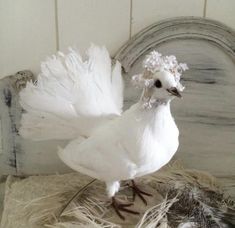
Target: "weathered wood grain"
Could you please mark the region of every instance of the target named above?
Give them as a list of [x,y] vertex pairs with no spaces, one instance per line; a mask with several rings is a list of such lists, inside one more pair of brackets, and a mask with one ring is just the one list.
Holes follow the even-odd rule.
[[0,106],[1,136],[1,142],[0,165],[0,174],[14,174],[18,173],[18,161],[17,157],[21,150],[20,143],[20,137],[18,133],[21,115],[22,110],[18,101],[18,91],[24,84],[27,80],[32,79],[32,73],[27,71],[23,72],[19,72],[14,76],[5,77],[4,79],[0,80]]
[[137,60],[146,53],[148,53],[152,49],[163,43],[169,42],[173,40],[188,39],[204,40],[213,43],[221,48],[233,57],[234,57],[235,43],[235,33],[233,30],[221,23],[213,20],[205,19],[198,17],[180,17],[168,19],[152,25],[146,28],[137,34],[119,50],[115,57],[117,59],[121,62],[123,67],[126,72],[128,72],[136,60]]

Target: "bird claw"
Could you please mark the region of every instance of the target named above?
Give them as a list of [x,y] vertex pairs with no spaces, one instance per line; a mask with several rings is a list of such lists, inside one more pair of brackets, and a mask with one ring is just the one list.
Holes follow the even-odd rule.
[[114,209],[118,216],[123,220],[125,220],[125,217],[121,214],[120,210],[121,211],[137,215],[141,214],[140,213],[136,211],[128,209],[125,207],[129,207],[133,205],[133,203],[121,203],[116,200],[115,197],[112,197],[112,201],[111,205]]
[[133,179],[131,182],[132,183],[131,187],[133,192],[133,201],[135,201],[136,195],[139,196],[139,197],[143,202],[146,206],[147,204],[147,202],[143,195],[147,196],[151,196],[153,195],[142,190],[138,187],[137,186],[134,181]]

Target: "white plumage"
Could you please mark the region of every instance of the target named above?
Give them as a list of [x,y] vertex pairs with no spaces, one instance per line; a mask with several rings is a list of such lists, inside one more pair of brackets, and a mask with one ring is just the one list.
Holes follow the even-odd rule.
[[65,149],[59,151],[60,158],[70,167],[75,170],[106,182],[108,189],[108,194],[111,198],[118,189],[118,181],[131,179],[151,173],[158,170],[169,161],[176,151],[178,144],[178,130],[171,116],[169,104],[162,106],[157,109],[152,109],[143,111],[140,103],[133,106],[120,117],[108,123],[96,130],[93,135],[81,143],[80,139],[76,139],[70,142]]
[[[186,70],[173,58],[169,57],[165,58],[155,52],[148,56],[144,63],[144,73],[134,77],[135,84],[143,87],[143,93],[139,102],[122,114],[123,96],[123,86],[120,63],[116,62],[115,66],[111,69],[111,60],[106,49],[92,45],[87,52],[88,59],[84,61],[76,51],[72,50],[66,55],[60,53],[44,62],[41,67],[41,72],[35,85],[31,81],[20,94],[20,100],[23,107],[27,112],[22,117],[21,135],[32,140],[67,139],[73,140],[63,149],[58,152],[60,159],[73,169],[103,181],[106,183],[108,196],[112,198],[119,189],[121,180],[133,179],[156,171],[166,164],[172,158],[178,147],[178,130],[170,111],[170,102],[174,95],[180,96],[179,91],[183,89],[179,82],[179,70]],[[157,60],[158,65],[154,69],[154,62],[157,58],[161,58],[161,63]],[[147,69],[151,61],[151,71]]]
[[29,82],[26,87],[20,94],[20,102],[22,106],[27,112],[22,118],[22,126],[20,131],[22,136],[34,140],[61,139],[72,139],[78,136],[90,136],[93,130],[105,121],[117,116],[121,115],[122,111],[123,97],[123,85],[121,73],[121,67],[119,62],[116,63],[113,69],[111,69],[111,60],[107,51],[104,47],[100,48],[93,45],[87,51],[88,59],[83,61],[79,53],[74,50],[70,49],[67,55],[59,52],[57,56],[53,56],[41,64],[41,72],[38,77],[36,84]]

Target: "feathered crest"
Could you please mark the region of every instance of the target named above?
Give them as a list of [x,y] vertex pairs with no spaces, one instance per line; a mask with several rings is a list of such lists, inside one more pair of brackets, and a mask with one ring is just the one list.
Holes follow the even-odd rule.
[[135,85],[138,85],[144,87],[151,87],[154,83],[153,74],[157,72],[166,71],[170,72],[175,78],[176,82],[178,82],[179,84],[180,78],[181,74],[182,75],[183,71],[185,71],[189,69],[186,63],[179,63],[174,55],[166,56],[164,56],[160,53],[155,50],[154,50],[148,54],[145,58],[143,62],[143,68],[145,69],[143,74],[133,75],[132,79]]
[[155,50],[149,53],[143,62],[143,66],[146,70],[151,72],[152,73],[165,70],[170,72],[177,78],[181,78],[179,77],[183,74],[181,73],[189,68],[188,67],[186,63],[179,63],[174,55],[166,56],[161,56],[163,55]]

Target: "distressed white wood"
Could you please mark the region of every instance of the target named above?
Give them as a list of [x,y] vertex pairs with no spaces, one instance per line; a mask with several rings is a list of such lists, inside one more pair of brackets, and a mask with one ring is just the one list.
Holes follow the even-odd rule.
[[30,140],[23,139],[18,133],[22,111],[22,109],[19,103],[19,92],[25,85],[27,81],[34,79],[32,73],[28,71],[21,71],[16,74],[0,80],[0,113],[2,129],[1,127],[2,152],[0,155],[0,173],[3,174],[24,175],[29,174],[48,173],[65,172],[69,170],[60,160],[57,155],[57,150],[58,146],[64,146],[65,142],[52,140],[41,142],[34,142]]
[[17,170],[18,168],[17,174],[19,175],[38,174],[45,174],[52,173],[50,174],[71,172],[71,169],[62,162],[59,158],[57,154],[58,148],[59,146],[63,148],[69,142],[67,142],[52,140],[40,142],[34,142],[30,140],[22,139],[21,140],[21,145],[20,143],[21,149],[21,153],[19,153],[17,157],[18,165]]
[[50,55],[56,51],[55,24],[55,15],[54,0],[40,1],[42,0],[6,0],[8,1],[0,0],[0,73],[0,78],[7,75],[14,74],[17,70],[30,69],[34,72],[38,72],[40,63],[46,56]]
[[180,18],[175,18],[164,20],[158,23],[156,23],[148,27],[137,34],[119,50],[115,57],[117,59],[121,62],[123,67],[127,73],[138,58],[149,50],[157,46],[163,42],[168,42],[172,40],[189,38],[190,39],[200,39],[205,40],[219,46],[225,50],[228,54],[234,57],[235,43],[235,34],[233,30],[223,24],[213,20],[206,19],[194,17],[178,17]]
[[98,0],[100,1],[92,0],[72,0],[68,1],[62,0],[58,0],[59,44],[60,50],[67,50],[67,46],[77,46],[82,53],[89,46],[91,42],[101,45],[105,45],[113,55],[118,49],[121,46],[129,39],[130,15],[130,0]]
[[134,35],[141,30],[148,26],[160,21],[164,19],[175,17],[184,16],[203,16],[204,0],[179,0],[175,1],[169,0],[133,0],[132,9],[132,35]]
[[0,222],[1,220],[2,214],[4,207],[3,209],[4,205],[5,189],[5,185],[6,177],[4,177],[0,175]]
[[19,120],[16,116],[14,112],[16,111],[17,113],[21,112],[20,106],[16,107],[16,101],[15,97],[16,93],[11,85],[11,83],[9,83],[10,79],[8,76],[7,78],[1,79],[0,82],[0,107],[1,129],[1,142],[2,150],[0,154],[0,174],[16,174],[17,172],[17,168],[16,151],[20,148],[16,148],[16,137],[17,133],[16,126],[16,122],[19,122]]
[[235,1],[233,0],[207,0],[206,15],[207,18],[213,19],[224,23],[234,29],[235,29],[235,16],[234,12],[235,8]]
[[3,148],[2,139],[2,119],[0,115],[0,154],[4,153],[3,152]]

